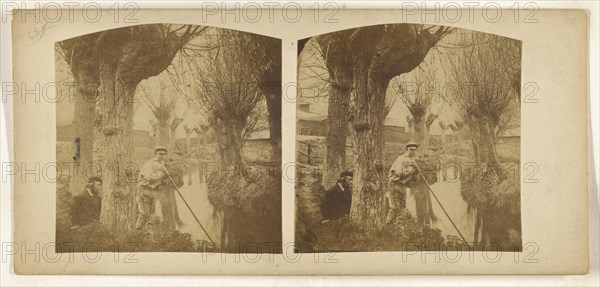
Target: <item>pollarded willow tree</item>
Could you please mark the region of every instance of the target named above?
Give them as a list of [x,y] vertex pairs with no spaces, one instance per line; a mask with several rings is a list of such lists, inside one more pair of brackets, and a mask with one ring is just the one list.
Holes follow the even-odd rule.
[[447,27],[431,26],[408,24],[393,24],[364,27],[355,29],[348,39],[349,50],[352,61],[353,89],[351,93],[351,117],[353,145],[355,161],[351,214],[352,221],[359,223],[376,225],[382,223],[382,205],[378,204],[382,199],[383,194],[377,193],[370,193],[366,186],[366,181],[374,172],[373,164],[376,160],[383,161],[383,151],[384,143],[383,130],[386,112],[386,94],[390,80],[397,76],[411,71],[418,66],[436,43],[454,29]]
[[410,114],[407,118],[407,121],[411,130],[411,141],[417,142],[420,146],[420,150],[425,151],[429,149],[430,130],[432,125],[442,112],[444,105],[435,103],[441,99],[436,90],[436,86],[435,71],[431,70],[431,65],[423,65],[423,67],[417,69],[411,73],[410,77],[394,77],[393,84],[394,91],[406,106]]
[[151,112],[154,117],[151,121],[154,132],[155,145],[165,146],[169,152],[175,152],[175,142],[176,130],[186,117],[188,110],[187,108],[181,115],[176,114],[177,105],[180,97],[175,91],[167,90],[167,85],[160,79],[156,79],[157,83],[146,82],[141,84],[139,90],[141,91],[140,96],[141,100]]
[[[247,175],[247,167],[242,150],[244,138],[244,132],[252,119],[251,115],[261,101],[266,100],[260,85],[264,82],[265,70],[269,70],[272,63],[264,58],[251,56],[248,52],[256,50],[265,45],[258,36],[242,32],[229,30],[213,30],[214,36],[212,40],[214,48],[207,51],[200,56],[189,61],[189,69],[192,73],[194,84],[196,88],[195,99],[203,111],[214,130],[217,141],[217,146],[221,161],[221,168],[228,170],[234,170],[243,175]],[[270,118],[270,127],[275,119]]]
[[189,25],[148,24],[108,30],[68,40],[63,48],[69,56],[72,75],[82,75],[89,73],[90,78],[96,76],[99,92],[101,115],[102,151],[103,155],[102,172],[103,181],[101,223],[119,234],[132,228],[135,217],[133,206],[132,185],[132,171],[129,167],[133,148],[131,141],[134,105],[134,94],[139,83],[146,78],[158,75],[168,67],[176,54],[193,38],[204,32],[205,27]]
[[521,45],[519,41],[495,35],[471,31],[460,34],[460,40],[465,44],[463,48],[456,51],[445,63],[444,68],[447,75],[455,84],[456,89],[451,94],[453,106],[462,117],[469,128],[474,156],[476,163],[489,167],[499,178],[503,178],[503,171],[499,163],[495,146],[497,134],[502,131],[518,124],[520,112],[520,90],[518,86],[520,82],[520,69]]

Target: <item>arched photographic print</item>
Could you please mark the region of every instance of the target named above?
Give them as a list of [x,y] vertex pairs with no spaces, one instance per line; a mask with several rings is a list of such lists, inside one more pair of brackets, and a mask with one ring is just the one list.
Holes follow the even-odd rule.
[[91,246],[97,251],[182,252],[280,253],[281,247],[281,41],[274,38],[232,30],[204,26],[171,24],[148,24],[108,30],[56,42],[56,79],[60,86],[71,83],[73,95],[57,104],[57,161],[72,164],[72,173],[57,182],[56,247],[58,252],[82,252]]
[[297,252],[360,251],[441,250],[471,249],[477,250],[521,251],[520,156],[520,126],[521,42],[498,35],[450,27],[404,23],[369,26],[323,34],[299,41],[298,60],[298,75],[299,99],[297,103],[296,156],[297,162],[295,239]]

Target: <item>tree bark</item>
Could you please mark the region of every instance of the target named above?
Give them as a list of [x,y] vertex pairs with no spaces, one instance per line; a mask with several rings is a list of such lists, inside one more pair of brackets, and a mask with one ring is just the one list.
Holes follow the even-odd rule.
[[356,103],[353,111],[354,115],[352,124],[353,142],[353,149],[355,161],[352,196],[351,220],[364,226],[378,226],[383,220],[383,206],[378,203],[383,201],[383,193],[370,191],[366,187],[367,180],[375,173],[374,164],[375,160],[383,162],[383,150],[384,146],[383,135],[386,91],[389,80],[382,80],[374,77],[367,57],[362,57],[355,62],[355,74],[354,78],[355,88],[353,97]]
[[168,152],[173,152],[170,148],[170,119],[171,119],[170,115],[163,117],[157,118],[159,135],[158,138],[157,145],[167,148]]
[[346,151],[346,146],[349,124],[348,119],[353,78],[352,77],[352,60],[349,56],[350,52],[348,42],[354,30],[352,29],[318,36],[314,39],[319,46],[328,71],[330,86],[330,96],[328,100],[328,110],[326,140],[326,152],[325,163],[323,173],[323,185],[327,188],[335,184],[341,172],[345,169]]
[[221,161],[220,167],[223,172],[234,172],[243,176],[247,176],[247,167],[242,150],[242,130],[244,125],[235,121],[234,119],[211,119],[211,126],[215,127],[217,143],[217,148]]
[[412,141],[416,142],[419,146],[421,150],[425,150],[424,145],[425,141],[424,140],[426,129],[425,114],[415,114],[417,115],[413,115],[413,125],[414,129]]
[[465,120],[469,128],[475,161],[476,161],[477,165],[486,165],[493,169],[497,176],[502,179],[504,177],[504,173],[500,165],[496,150],[495,143],[494,123],[488,117],[481,115],[467,115]]
[[135,209],[133,208],[135,179],[129,172],[128,168],[131,163],[131,154],[130,150],[131,144],[133,109],[133,98],[136,86],[129,82],[121,80],[112,67],[101,66],[102,96],[103,100],[102,107],[103,112],[102,127],[104,152],[103,165],[102,209],[100,221],[103,225],[115,231],[115,234],[122,234],[133,227],[135,216]]
[[346,153],[346,145],[348,133],[348,118],[350,95],[350,87],[340,87],[333,85],[331,87],[330,100],[328,104],[327,130],[326,139],[326,158],[323,176],[323,185],[327,188],[335,184],[341,172],[345,169]]
[[[74,157],[75,164],[72,184],[70,189],[73,196],[79,194],[84,188],[87,182],[87,177],[96,176],[96,169],[93,165],[94,133],[94,129],[96,117],[96,107],[98,88],[98,81],[97,77],[80,76],[76,82],[76,91],[74,107],[75,141],[79,146]],[[81,76],[85,71],[80,71]]]

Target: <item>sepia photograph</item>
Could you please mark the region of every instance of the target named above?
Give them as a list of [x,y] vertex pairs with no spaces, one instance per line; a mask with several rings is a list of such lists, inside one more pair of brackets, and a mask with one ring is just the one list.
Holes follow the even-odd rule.
[[295,239],[298,252],[418,251],[447,249],[521,251],[520,134],[521,41],[477,31],[443,26],[403,23],[368,26],[334,32],[300,40],[298,44],[298,100],[296,104],[296,156],[297,162]]
[[8,65],[2,65],[4,107],[9,113],[0,125],[8,132],[2,166],[1,278],[5,285],[36,285],[40,274],[58,284],[124,284],[186,285],[202,282],[209,284],[254,284],[263,276],[277,285],[293,277],[307,284],[399,282],[430,285],[437,275],[465,275],[485,285],[492,275],[540,275],[529,283],[592,285],[597,279],[597,191],[593,189],[589,113],[593,105],[588,95],[599,85],[588,79],[599,67],[590,64],[595,17],[590,12],[590,4],[569,4],[569,9],[534,9],[515,3],[475,7],[401,3],[350,4],[334,7],[336,2],[288,3],[260,8],[253,3],[143,4],[102,2],[100,8],[23,4],[7,15],[1,46]]
[[56,42],[56,82],[72,87],[71,96],[56,104],[56,145],[57,161],[71,164],[71,174],[60,178],[56,185],[56,252],[82,252],[92,247],[100,251],[270,253],[281,253],[281,40],[239,31],[195,25],[161,24],[148,24],[102,31]]

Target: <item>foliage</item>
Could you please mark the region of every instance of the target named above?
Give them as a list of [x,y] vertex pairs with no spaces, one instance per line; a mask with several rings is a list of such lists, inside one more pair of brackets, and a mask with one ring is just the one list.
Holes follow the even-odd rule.
[[248,178],[235,173],[222,172],[213,174],[208,177],[208,197],[215,210],[224,212],[224,228],[227,232],[226,237],[230,238],[225,247],[230,249],[240,245],[253,244],[273,243],[277,244],[276,250],[281,250],[281,180],[281,172],[278,167],[258,165],[250,168]]
[[510,175],[501,181],[497,175],[484,165],[471,168],[464,173],[462,188],[462,195],[468,203],[484,210],[492,209],[503,211],[503,216],[520,216],[520,189],[519,170],[518,166],[513,163],[503,163],[502,167],[505,172]]
[[486,165],[475,167],[468,171],[463,181],[461,188],[461,193],[463,197],[468,203],[470,208],[475,207],[483,222],[480,244],[494,244],[498,245],[499,250],[521,250],[522,246],[520,237],[521,229],[520,181],[519,178],[519,165],[514,163],[504,163],[500,165],[504,172],[505,176],[501,179]]

